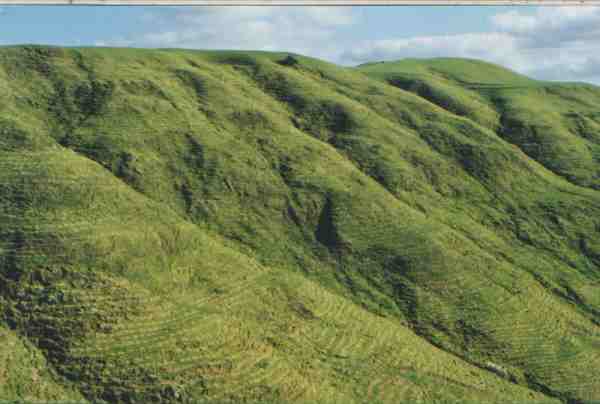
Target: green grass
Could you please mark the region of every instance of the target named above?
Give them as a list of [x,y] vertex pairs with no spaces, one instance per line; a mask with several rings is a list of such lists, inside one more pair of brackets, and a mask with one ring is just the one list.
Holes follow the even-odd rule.
[[417,94],[455,114],[466,117],[495,132],[506,141],[517,146],[529,156],[557,174],[575,184],[596,189],[600,188],[598,165],[600,116],[597,111],[597,104],[600,100],[598,88],[592,85],[579,83],[561,83],[536,81],[497,66],[482,62],[463,59],[440,58],[425,60],[409,59],[396,62],[364,65],[359,68],[369,76]]
[[[20,352],[0,347],[0,358],[24,357],[0,376],[0,399],[44,401],[82,399],[92,402],[295,402],[350,403],[397,402],[578,403],[600,399],[600,293],[600,195],[595,186],[595,133],[599,115],[594,112],[600,91],[593,86],[541,83],[482,62],[463,60],[405,61],[346,68],[287,53],[121,49],[72,49],[23,46],[0,48],[0,324]],[[543,149],[536,155],[529,142]],[[42,383],[31,383],[32,371]]]

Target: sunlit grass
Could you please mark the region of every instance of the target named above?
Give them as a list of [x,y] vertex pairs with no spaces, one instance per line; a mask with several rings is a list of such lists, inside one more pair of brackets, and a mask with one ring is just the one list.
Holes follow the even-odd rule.
[[[325,403],[424,402],[534,403],[598,399],[600,283],[600,196],[594,186],[595,165],[582,148],[595,146],[594,130],[600,122],[592,107],[600,93],[596,88],[536,82],[494,66],[466,60],[411,61],[349,69],[296,55],[290,64],[285,53],[9,47],[0,49],[0,218],[0,320],[15,350],[0,348],[0,358],[13,366],[0,373],[0,398],[45,401],[84,398],[93,402],[321,402]],[[557,159],[557,167],[512,138],[524,133],[503,131],[510,119],[532,125],[561,115],[544,137],[582,158],[580,163]],[[521,97],[531,97],[534,110],[526,111]],[[388,84],[389,75],[404,80]],[[36,376],[44,388],[31,384]]]

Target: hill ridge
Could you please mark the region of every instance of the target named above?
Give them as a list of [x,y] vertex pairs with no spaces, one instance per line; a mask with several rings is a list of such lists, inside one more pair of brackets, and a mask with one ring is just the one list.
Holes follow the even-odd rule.
[[[0,376],[0,398],[28,400],[81,399],[93,402],[412,402],[551,402],[584,403],[599,399],[600,271],[600,200],[595,153],[600,117],[595,111],[596,89],[561,87],[548,94],[526,79],[514,78],[520,89],[465,88],[438,71],[488,78],[491,74],[443,64],[433,71],[392,69],[348,68],[286,52],[203,51],[16,46],[0,48],[0,214],[6,221],[0,232],[0,322],[5,340],[32,350],[0,350],[0,364],[27,361]],[[34,377],[41,377],[43,389],[31,384]],[[521,108],[531,98],[536,110]],[[538,154],[525,143],[539,144]]]

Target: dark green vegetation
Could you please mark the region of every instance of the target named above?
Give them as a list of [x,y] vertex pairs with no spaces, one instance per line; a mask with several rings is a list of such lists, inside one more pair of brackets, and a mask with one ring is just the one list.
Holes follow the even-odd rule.
[[71,49],[27,46],[0,48],[0,397],[8,400],[121,402],[400,403],[589,403],[600,399],[600,148],[600,89],[589,85],[541,83],[481,62],[460,60],[408,61],[343,68],[305,57],[271,53],[201,52],[171,50]]

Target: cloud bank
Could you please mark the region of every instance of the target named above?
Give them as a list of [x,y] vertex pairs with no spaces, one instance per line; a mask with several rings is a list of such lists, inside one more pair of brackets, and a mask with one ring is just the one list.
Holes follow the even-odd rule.
[[[390,60],[411,57],[435,57],[446,56],[476,58],[503,65],[535,78],[600,82],[600,7],[539,7],[532,12],[530,8],[517,11],[512,10],[491,16],[488,31],[456,34],[375,39],[365,38],[356,42],[348,39],[348,30],[365,23],[361,18],[360,9],[351,7],[204,7],[170,9],[144,16],[145,21],[153,26],[153,31],[132,39],[118,38],[96,44],[103,45],[156,47],[175,47],[205,49],[279,50],[300,53],[347,65],[353,65],[369,61]],[[377,29],[377,21],[369,21],[366,31]]]
[[[130,42],[140,46],[218,49],[264,50],[269,51],[281,50],[305,54],[331,60],[331,56],[339,53],[335,46],[337,30],[341,27],[350,26],[356,22],[356,13],[349,7],[218,7],[182,8],[172,11],[144,16],[159,28],[154,32],[145,34]],[[123,43],[127,41],[122,38],[112,42]]]
[[427,36],[408,38],[393,38],[373,41],[369,40],[362,41],[359,45],[342,53],[341,61],[351,64],[375,60],[391,60],[408,57],[431,57],[448,56],[477,58],[504,65],[522,73],[541,79],[552,79],[600,82],[600,7],[540,7],[533,14],[517,11],[511,11],[494,15],[490,20],[491,31],[441,36]]

